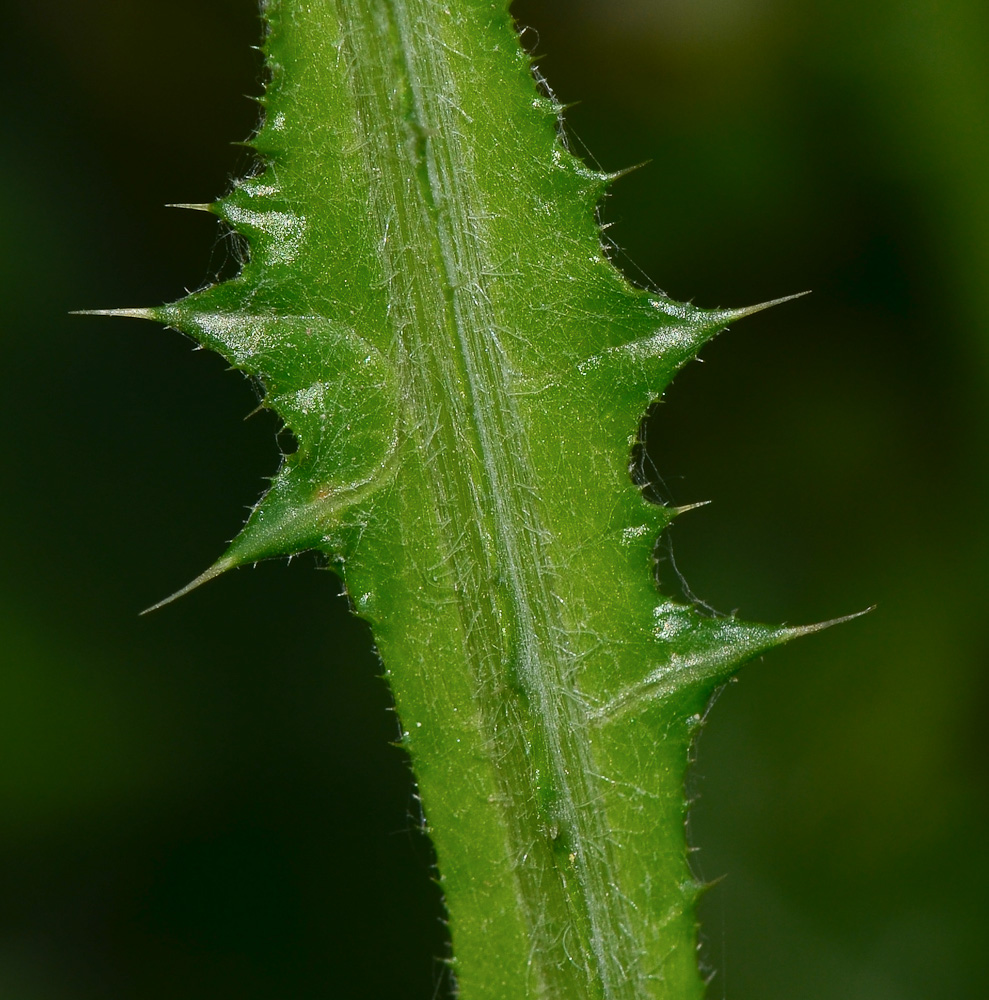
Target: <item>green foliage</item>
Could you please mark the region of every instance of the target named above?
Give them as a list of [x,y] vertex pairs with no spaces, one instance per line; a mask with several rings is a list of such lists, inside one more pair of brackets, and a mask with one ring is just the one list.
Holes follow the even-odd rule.
[[265,121],[253,143],[265,166],[208,209],[248,239],[251,257],[237,277],[160,308],[117,311],[179,328],[255,379],[297,442],[230,549],[190,587],[233,567],[315,548],[338,565],[357,612],[371,623],[398,708],[436,850],[452,931],[455,975],[466,1000],[550,997],[569,1000],[700,997],[694,904],[702,889],[687,863],[683,778],[691,742],[713,691],[747,659],[809,629],[775,628],[708,616],[656,592],[651,565],[656,538],[682,510],[649,504],[629,474],[639,422],[676,373],[716,333],[753,310],[700,309],[631,287],[606,258],[594,212],[609,179],[572,157],[560,140],[558,103],[537,90],[504,3],[418,0],[278,0],[267,5]]

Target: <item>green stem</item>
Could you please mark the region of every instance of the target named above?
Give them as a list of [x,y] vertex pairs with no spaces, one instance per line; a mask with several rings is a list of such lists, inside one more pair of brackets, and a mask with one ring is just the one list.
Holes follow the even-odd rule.
[[[524,952],[500,958],[504,979],[497,996],[512,982],[515,995],[624,1000],[654,995],[641,980],[626,895],[616,872],[592,748],[592,709],[576,684],[578,652],[569,638],[580,631],[572,608],[561,601],[556,568],[567,561],[542,515],[522,420],[505,382],[510,366],[498,340],[498,322],[484,288],[497,263],[485,257],[484,222],[491,210],[474,178],[473,150],[464,142],[458,110],[463,104],[449,60],[463,58],[437,34],[437,5],[426,0],[397,0],[389,4],[339,0],[340,19],[349,26],[343,56],[353,67],[354,100],[365,126],[365,167],[372,182],[377,230],[388,280],[402,384],[407,386],[408,427],[432,490],[415,544],[435,552],[436,579],[429,581],[430,601],[448,608],[461,642],[462,663],[444,667],[464,671],[479,721],[466,748],[461,734],[446,740],[442,753],[456,759],[466,752],[485,760],[476,794],[496,818],[502,841],[497,879],[511,887],[521,918]],[[453,709],[438,690],[408,695],[393,677],[402,718],[443,729]],[[427,817],[449,789],[419,777]],[[452,900],[456,954],[467,948]],[[413,661],[430,663],[433,645],[427,636]],[[440,869],[459,864],[440,843]],[[682,774],[672,778],[679,792]]]

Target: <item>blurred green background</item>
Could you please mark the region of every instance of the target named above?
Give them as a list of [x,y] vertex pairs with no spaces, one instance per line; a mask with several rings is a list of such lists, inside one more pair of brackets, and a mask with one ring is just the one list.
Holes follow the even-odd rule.
[[[704,902],[704,960],[717,971],[710,996],[735,1000],[922,1000],[984,996],[989,870],[989,624],[985,592],[989,345],[983,286],[989,262],[989,12],[983,0],[807,0],[521,0],[514,8],[542,70],[569,111],[572,142],[610,170],[650,161],[618,183],[601,211],[628,274],[703,305],[742,305],[811,287],[815,295],[741,323],[681,375],[649,427],[651,452],[672,501],[716,501],[677,524],[661,575],[720,609],[767,621],[810,622],[878,605],[874,613],[751,664],[713,707],[691,780],[697,867],[705,878],[725,877]],[[136,614],[215,558],[278,462],[273,425],[245,381],[174,334],[136,323],[67,317],[69,308],[158,304],[236,267],[236,249],[205,216],[163,209],[165,202],[210,200],[251,163],[249,151],[230,145],[251,132],[260,85],[259,24],[252,0],[38,0],[5,10],[8,94],[1,111],[2,299],[5,316],[3,555],[0,655],[0,997],[11,1000],[399,997],[420,1000],[443,994],[441,913],[407,767],[389,742],[398,732],[364,626],[350,618],[334,577],[308,558],[236,573],[145,619]]]

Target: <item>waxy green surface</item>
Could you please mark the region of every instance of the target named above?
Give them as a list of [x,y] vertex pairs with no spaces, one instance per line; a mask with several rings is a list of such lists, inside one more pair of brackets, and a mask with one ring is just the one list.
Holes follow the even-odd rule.
[[743,661],[801,632],[705,616],[658,593],[651,568],[655,539],[678,511],[649,504],[629,476],[631,452],[643,412],[708,339],[751,310],[703,310],[632,288],[606,258],[593,212],[609,180],[574,158],[560,142],[558,104],[537,89],[504,2],[401,0],[277,0],[266,4],[268,81],[263,127],[252,142],[266,167],[209,209],[248,239],[251,258],[238,277],[165,307],[120,312],[159,320],[192,336],[256,379],[298,442],[228,552],[196,584],[234,566],[309,549],[323,550],[340,570],[358,614],[370,621],[392,689],[438,859],[453,941],[453,968],[463,1000],[690,998],[704,993],[696,956],[695,900],[702,889],[688,865],[683,782],[690,742],[712,693]]

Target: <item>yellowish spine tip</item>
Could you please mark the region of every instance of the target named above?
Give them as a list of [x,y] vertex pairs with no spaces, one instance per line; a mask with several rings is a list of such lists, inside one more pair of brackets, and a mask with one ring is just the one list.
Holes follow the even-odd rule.
[[728,876],[723,874],[712,879],[704,881],[698,883],[697,896],[695,897],[699,900],[714,888],[722,883]]
[[751,306],[732,310],[726,310],[726,322],[732,322],[745,318],[781,304],[795,300],[811,294],[810,290],[806,290],[801,292],[771,300]]
[[790,627],[783,630],[783,637],[785,641],[822,631],[858,618],[870,613],[875,610],[876,604],[861,611],[822,622],[803,626]]
[[70,315],[108,316],[113,317],[133,318],[156,321],[159,317],[156,310],[152,308],[120,308],[116,309],[106,309],[76,310],[70,311]]
[[212,204],[208,203],[169,203],[164,206],[167,208],[171,208],[188,210],[214,214],[214,208]]
[[182,597],[230,569],[238,565],[235,559],[228,556],[224,556],[189,583],[172,594],[140,612],[142,616],[157,610]]
[[650,164],[652,160],[648,159],[641,162],[619,170],[603,173],[602,177],[606,182],[610,184],[635,172]]
[[679,516],[685,513],[705,506],[711,503],[713,501],[707,500],[671,508],[671,511],[674,516]]

